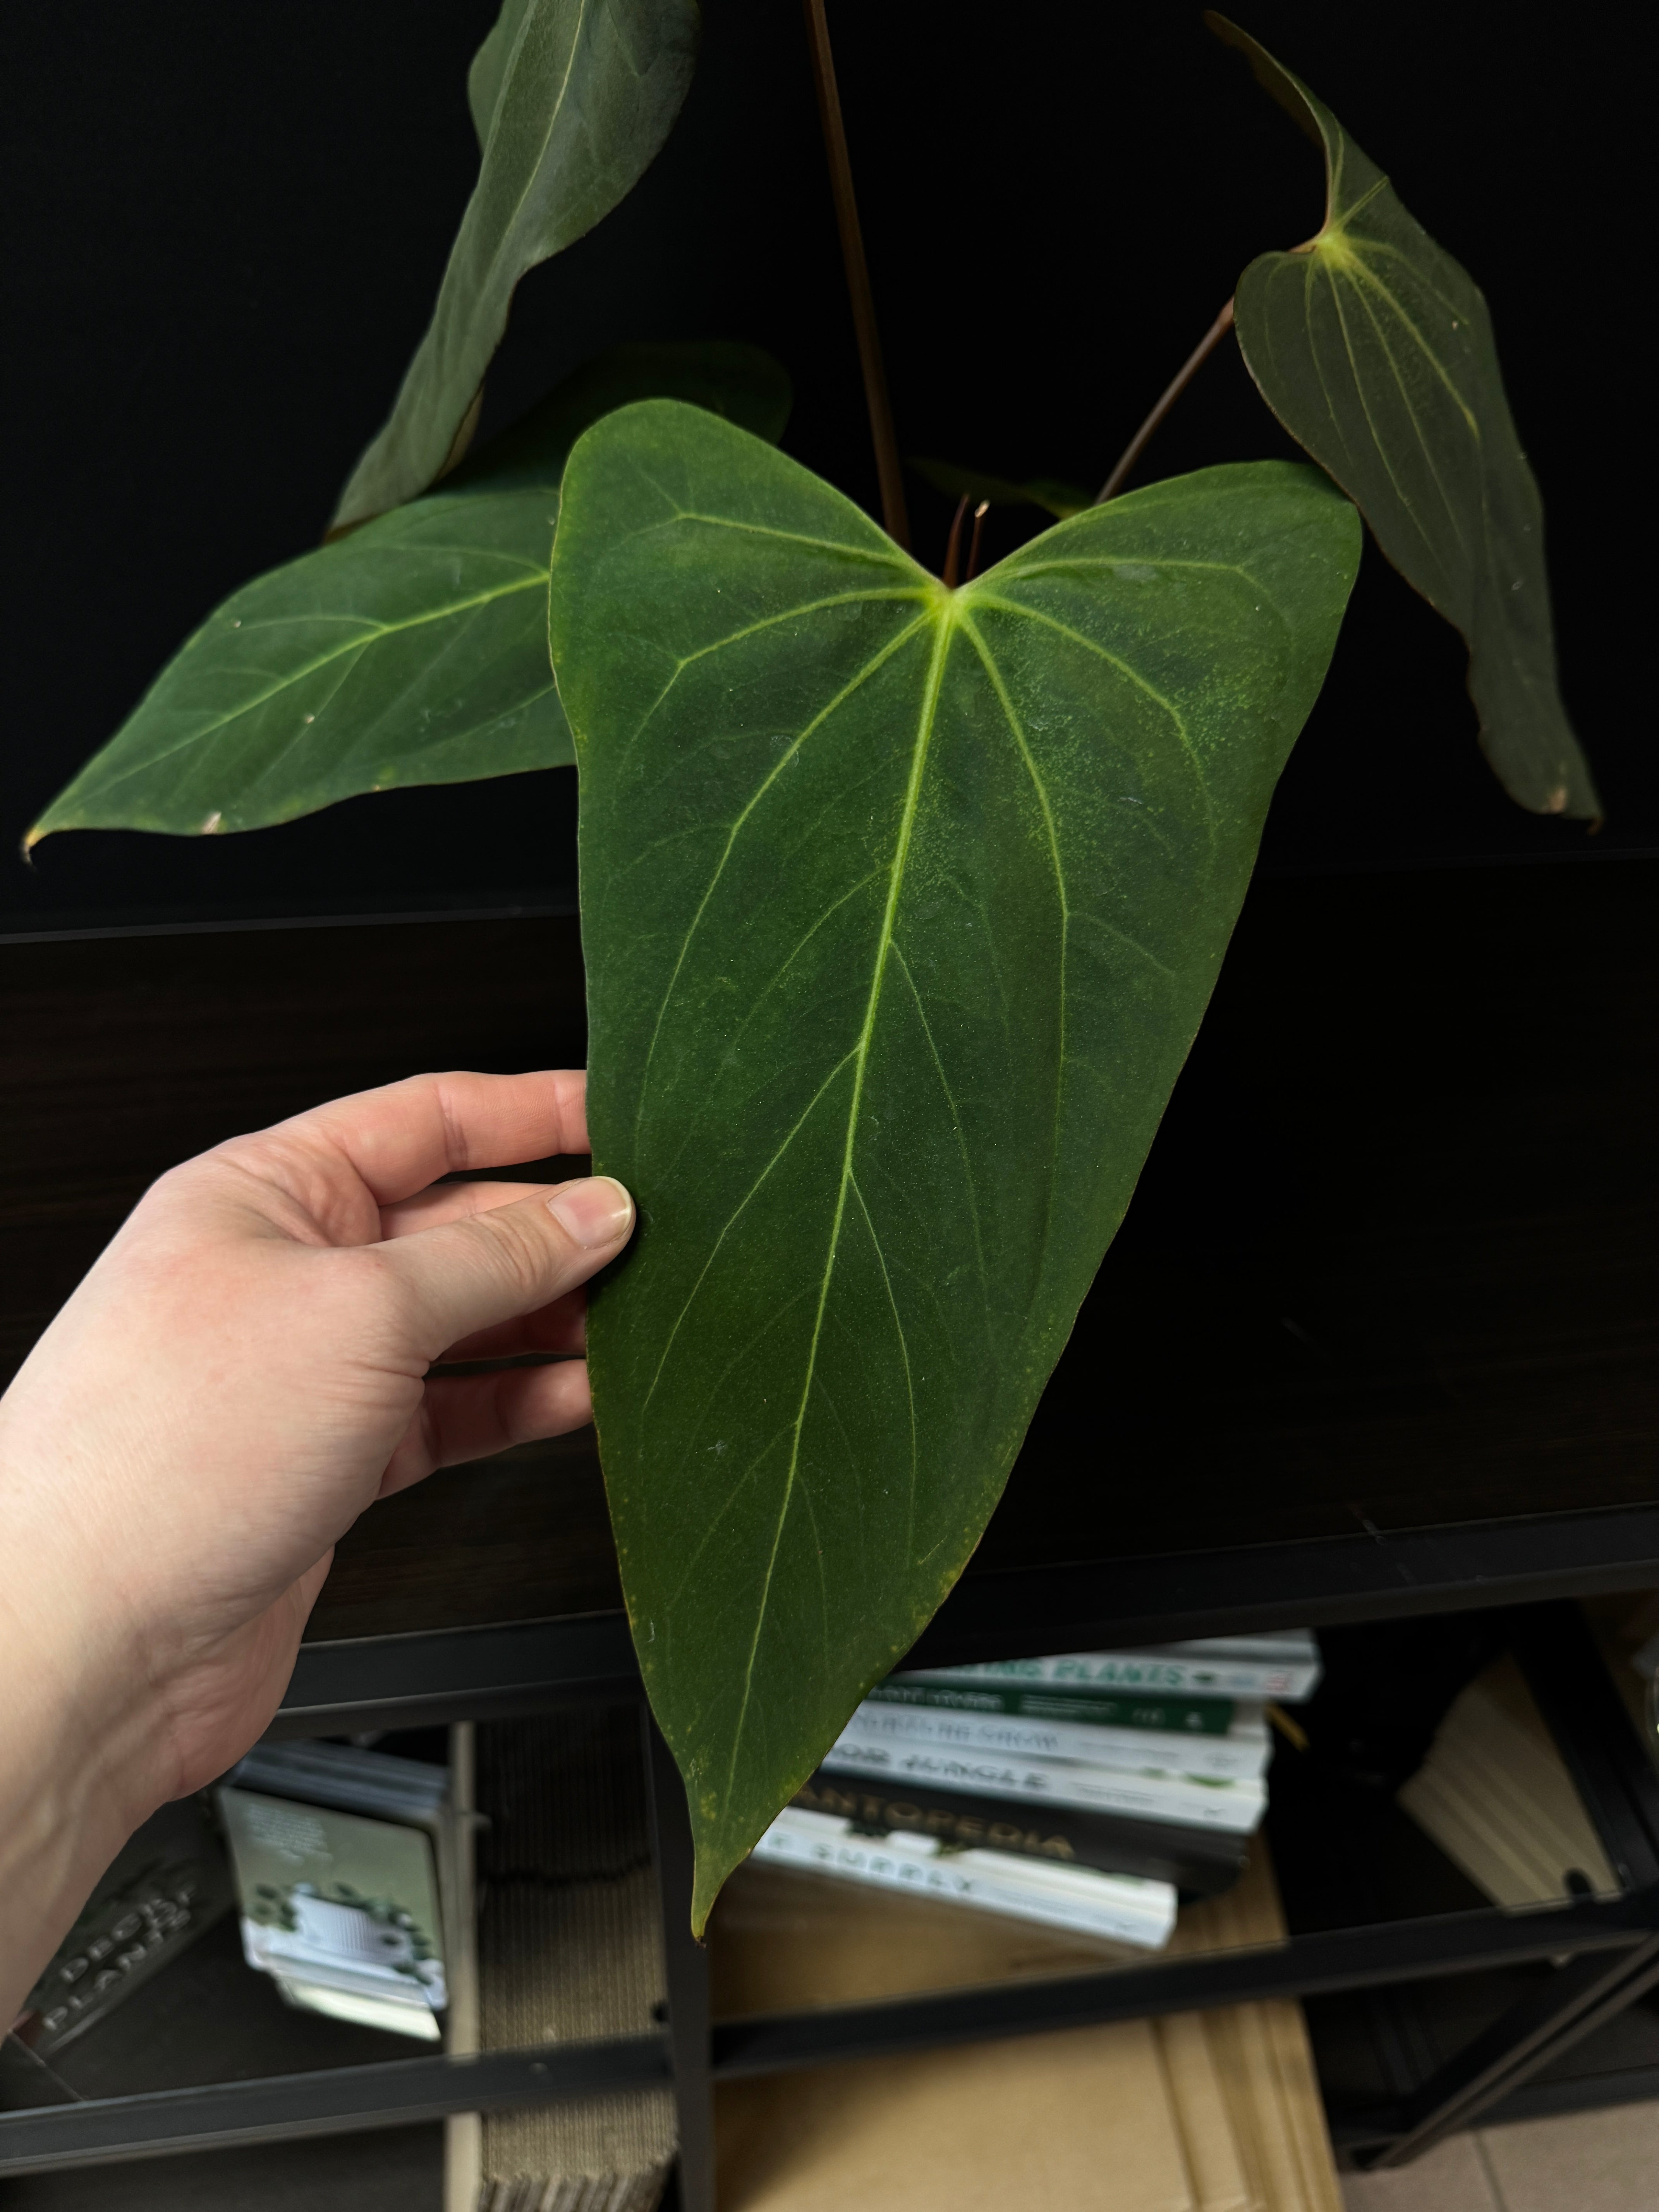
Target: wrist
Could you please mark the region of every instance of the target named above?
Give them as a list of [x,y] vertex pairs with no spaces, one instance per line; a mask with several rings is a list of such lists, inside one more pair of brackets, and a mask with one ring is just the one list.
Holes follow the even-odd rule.
[[92,1619],[52,1565],[9,1530],[9,1569],[0,1587],[0,1652],[7,1687],[0,1704],[0,2032],[3,2032],[100,1876],[130,1835],[171,1793],[167,1722],[135,1654],[122,1653],[116,1623]]

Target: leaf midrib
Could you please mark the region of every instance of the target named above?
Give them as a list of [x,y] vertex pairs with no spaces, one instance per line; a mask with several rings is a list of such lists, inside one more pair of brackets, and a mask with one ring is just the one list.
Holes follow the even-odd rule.
[[[502,224],[497,245],[485,263],[483,283],[493,282],[508,242],[514,234],[561,120],[590,9],[590,0],[580,0],[577,19],[572,33],[556,98],[552,105],[534,159],[506,222]],[[527,38],[530,19],[527,15],[510,58],[492,119],[489,137],[492,141],[505,113],[517,67]]]
[[[415,617],[382,624],[367,617],[342,617],[371,622],[367,634],[346,641],[271,684],[266,690],[236,705],[205,725],[197,726],[169,745],[94,787],[106,795],[136,776],[149,775],[176,754],[211,740],[234,723],[252,714],[346,656],[362,654],[387,639],[457,617],[523,591],[546,587],[546,573],[542,572]],[[286,622],[309,622],[311,616],[269,618],[260,628],[278,629]],[[203,641],[216,633],[210,629],[200,635]]]
[[[854,1049],[854,1070],[840,1181],[805,1366],[792,1434],[790,1456],[746,1664],[726,1785],[728,1798],[733,1784],[774,1575],[799,1472],[801,1431],[812,1389],[823,1323],[834,1274],[848,1189],[853,1182],[853,1162],[871,1042],[894,939],[894,927],[946,661],[957,627],[954,596],[933,615],[937,634],[921,705],[902,817],[890,872],[889,891],[872,970],[872,981],[863,1024]],[[914,1515],[915,1468],[913,1462],[910,1510]]]
[[[733,821],[711,878],[689,925],[663,995],[639,1075],[634,1135],[637,1158],[651,1067],[666,1017],[693,941],[740,834],[764,796],[807,742],[860,687],[878,672],[921,628],[927,618],[923,613],[895,634],[806,724],[772,766]],[[705,657],[701,653],[681,662],[642,720],[641,726],[653,716],[692,659]],[[767,625],[757,625],[720,642],[731,643]]]
[[[484,221],[480,193],[490,148],[501,131],[526,40],[537,11],[532,8],[522,22],[500,88],[481,161],[480,176],[469,201],[440,287],[438,307],[405,374],[392,416],[377,437],[373,453],[392,436],[404,392],[412,386],[423,357],[447,365],[450,374],[465,361],[470,339],[476,348],[476,331],[470,326],[459,332],[459,343],[451,348],[439,325],[447,303],[452,314],[458,313],[451,289],[452,276],[459,287],[470,230]],[[581,0],[564,61],[560,82],[532,161],[481,267],[475,263],[473,307],[499,287],[501,270],[519,234],[519,228],[562,116],[592,1]],[[429,410],[435,414],[444,396],[441,392],[425,395]]]
[[[820,1084],[812,1100],[719,1236],[668,1334],[645,1402],[653,1397],[683,1322],[697,1299],[706,1276],[734,1221],[775,1168],[804,1126],[852,1062],[854,1071],[839,1180],[797,1406],[790,1429],[774,1432],[773,1443],[784,1432],[790,1436],[790,1450],[765,1570],[755,1606],[753,1631],[743,1674],[743,1686],[724,1787],[728,1799],[735,1784],[775,1575],[800,1479],[801,1438],[814,1388],[822,1333],[838,1265],[840,1244],[848,1216],[850,1192],[858,1197],[864,1212],[878,1262],[884,1273],[887,1265],[854,1170],[868,1060],[890,959],[903,963],[896,933],[896,919],[949,653],[957,628],[965,629],[1007,719],[1009,704],[997,680],[996,657],[970,617],[976,609],[993,610],[1013,619],[1029,621],[1063,634],[1072,643],[1107,661],[1123,679],[1167,715],[1194,775],[1208,835],[1213,842],[1215,830],[1207,780],[1182,713],[1136,666],[1039,609],[1001,596],[997,585],[1024,580],[1018,556],[960,591],[938,599],[886,642],[794,739],[781,762],[775,763],[731,826],[708,887],[684,939],[653,1025],[650,1050],[654,1053],[684,963],[709,899],[724,872],[732,847],[759,799],[781,769],[835,708],[932,620],[936,631],[908,774],[903,809],[890,866],[888,890],[880,928],[872,959],[870,990],[858,1040]],[[1069,903],[1052,812],[1016,718],[1010,718],[1010,732],[1028,774],[1033,775],[1047,830],[1064,928],[1069,926]],[[679,510],[665,520],[666,526],[691,522],[747,531],[753,526],[743,520]],[[830,595],[836,602],[908,598],[914,586],[905,589],[851,591]],[[695,656],[701,659],[773,624],[770,619],[717,641]],[[814,550],[831,550],[869,561],[873,556],[868,549],[811,540]],[[888,1297],[908,1373],[909,1356],[903,1337],[903,1323],[889,1277]],[[1215,563],[1215,567],[1237,570],[1243,580],[1261,590],[1261,581],[1236,563]],[[873,556],[875,564],[910,568],[902,556],[890,562],[878,553]],[[1134,950],[1167,974],[1147,948],[1130,939]],[[635,1128],[636,1144],[641,1138],[644,1100],[641,1089]],[[754,1476],[754,1462],[739,1476],[739,1488]],[[916,597],[931,596],[939,589],[930,580]],[[789,612],[817,611],[827,599]],[[1209,568],[1212,563],[1182,561],[1178,565]],[[762,534],[796,537],[798,533],[766,532]],[[1057,568],[1073,565],[1068,560],[1052,563]],[[1082,556],[1085,565],[1097,565],[1089,556]],[[1117,565],[1109,556],[1099,565]],[[915,1469],[913,1465],[912,1508],[914,1511]],[[1064,1040],[1060,1050],[1063,1079]],[[980,1252],[981,1272],[986,1259]]]
[[[854,1075],[840,1177],[797,1408],[791,1429],[790,1454],[765,1571],[755,1609],[754,1629],[743,1676],[743,1688],[725,1785],[728,1797],[734,1784],[776,1569],[799,1474],[800,1439],[812,1391],[823,1322],[835,1276],[849,1191],[857,1189],[854,1163],[867,1062],[890,958],[900,956],[894,928],[948,653],[958,626],[967,631],[1006,714],[1009,705],[997,680],[994,656],[972,622],[970,611],[975,605],[1059,630],[1073,642],[1102,657],[1170,718],[1195,777],[1212,842],[1215,833],[1206,781],[1182,714],[1135,667],[1034,607],[1001,598],[994,588],[1000,568],[1012,583],[1021,573],[1012,562],[990,571],[975,584],[937,602],[932,614],[937,634],[919,718],[899,830],[890,869],[888,895],[872,964],[871,987],[860,1035],[850,1052],[841,1058],[759,1179],[764,1182],[824,1096],[853,1060]],[[848,696],[915,635],[930,617],[926,611],[898,632],[804,729],[744,806],[730,830],[719,861],[680,950],[653,1027],[650,1049],[653,1053],[693,938],[738,836],[763,794],[804,742]],[[669,1332],[646,1401],[653,1396],[681,1327],[732,1223],[729,1218]],[[1038,778],[1038,795],[1048,835],[1064,928],[1069,927],[1069,906],[1052,813]],[[889,1297],[908,1374],[910,1366],[901,1319],[889,1279]],[[1010,730],[1029,774],[1036,770],[1016,722]],[[860,1191],[857,1191],[884,1277],[887,1267]],[[875,592],[836,595],[838,599],[896,598],[909,593]],[[681,513],[673,520],[709,522],[716,518]],[[638,1141],[644,1103],[642,1085],[635,1133]],[[736,1212],[741,1214],[758,1185],[755,1185]],[[739,1480],[746,1481],[754,1471],[752,1462]],[[913,1461],[911,1509],[914,1512],[915,1468]]]

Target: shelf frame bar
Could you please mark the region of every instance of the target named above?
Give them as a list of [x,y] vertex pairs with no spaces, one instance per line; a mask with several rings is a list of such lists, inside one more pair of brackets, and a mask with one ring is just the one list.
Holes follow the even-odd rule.
[[[1516,1915],[1490,1910],[1293,1937],[1271,1948],[1200,1955],[1095,1973],[714,2024],[708,2038],[709,2083],[844,2061],[1274,1997],[1300,1996],[1599,1952],[1634,1953],[1659,1934],[1658,1892]],[[672,2078],[672,2039],[666,2036],[461,2057],[434,2057],[0,2113],[0,2174],[109,2162],[196,2148],[404,2124],[462,2111],[643,2086]],[[697,2075],[694,2060],[682,2078],[689,2093]],[[696,2038],[682,1993],[682,2026]]]
[[[1659,1584],[1659,1506],[1523,1517],[1455,1527],[1276,1542],[1181,1554],[1149,1555],[969,1574],[952,1591],[906,1662],[937,1665],[1156,1641],[1547,1601]],[[270,1735],[276,1738],[494,1718],[544,1709],[572,1698],[643,1695],[625,1614],[616,1611],[304,1644]]]
[[708,1955],[691,1933],[695,1850],[684,1787],[677,1765],[647,1705],[641,1708],[641,1727],[662,1924],[667,2013],[666,2029],[677,2113],[680,2212],[715,2212],[715,2176]]
[[1583,1956],[1560,1967],[1547,1982],[1509,2009],[1403,2102],[1390,2139],[1380,2151],[1360,2154],[1358,2161],[1366,2171],[1405,2166],[1497,2105],[1552,2061],[1659,1984],[1659,1934],[1609,1966],[1601,1954]]
[[408,2125],[469,2112],[660,2085],[671,2073],[666,2039],[656,2035],[464,2056],[436,2055],[44,2106],[0,2114],[0,2176],[125,2162],[141,2158]]
[[[1510,1648],[1624,1893],[1635,1894],[1659,1885],[1659,1778],[1640,1743],[1581,1609],[1568,1601],[1516,1609],[1509,1622]],[[1381,2147],[1359,2154],[1365,2169],[1402,2166],[1508,2098],[1571,2047],[1659,1984],[1658,1937],[1610,1967],[1595,1956],[1571,1960],[1519,2000],[1392,2108]]]
[[[0,2114],[0,2174],[99,2163],[199,2148],[395,2125],[463,2111],[672,2079],[678,2104],[685,2212],[712,2212],[712,2092],[716,2081],[1222,2004],[1355,1990],[1557,1959],[1573,1962],[1419,2089],[1389,2109],[1389,2135],[1373,2162],[1399,2163],[1516,2089],[1569,2044],[1659,1982],[1659,1787],[1575,1606],[1557,1602],[1515,1611],[1514,1647],[1626,1890],[1620,1897],[1509,1913],[1498,1908],[1306,1933],[1270,1948],[710,2025],[707,1954],[690,1937],[690,1838],[679,1776],[642,1703],[641,1719],[663,1914],[669,2017],[665,2036],[468,2057],[432,2057]],[[276,1731],[283,1735],[544,1709],[572,1698],[641,1695],[623,1617],[606,1613],[418,1636],[365,1638],[305,1646]],[[959,1590],[945,1649],[984,1650],[987,1603],[1012,1596],[1006,1576],[988,1576]],[[1060,1589],[1079,1570],[1019,1576],[1021,1602],[1004,1609],[1015,1649],[1034,1648],[1024,1619],[1048,1583]],[[1048,1649],[1060,1632],[1052,1607],[1040,1616]]]

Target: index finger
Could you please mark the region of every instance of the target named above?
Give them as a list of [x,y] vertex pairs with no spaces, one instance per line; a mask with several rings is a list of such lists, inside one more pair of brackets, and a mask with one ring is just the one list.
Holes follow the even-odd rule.
[[460,1072],[420,1076],[332,1102],[279,1126],[284,1137],[320,1145],[347,1162],[380,1206],[404,1200],[451,1171],[510,1165],[563,1154],[586,1154],[590,1149],[585,1115],[585,1071],[576,1069],[505,1076]]

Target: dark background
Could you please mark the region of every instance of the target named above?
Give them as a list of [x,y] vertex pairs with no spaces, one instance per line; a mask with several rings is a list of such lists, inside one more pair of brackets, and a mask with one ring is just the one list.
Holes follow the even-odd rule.
[[[426,318],[476,167],[464,75],[495,0],[296,0],[227,9],[216,0],[13,9],[4,37],[9,555],[0,788],[0,928],[151,918],[568,905],[574,880],[570,774],[356,799],[304,823],[216,842],[76,832],[19,859],[18,837],[213,604],[245,579],[313,544],[356,455],[380,422]],[[1490,296],[1512,399],[1547,498],[1565,691],[1608,805],[1604,831],[1522,815],[1480,761],[1457,640],[1370,551],[1332,677],[1274,805],[1265,862],[1275,872],[1481,858],[1603,858],[1659,844],[1659,790],[1639,677],[1633,472],[1644,464],[1627,225],[1644,116],[1633,7],[1577,7],[1571,40],[1527,36],[1527,18],[1470,6],[1240,0],[1247,25],[1312,83]],[[832,0],[832,23],[903,447],[995,470],[1098,480],[1255,252],[1308,236],[1322,208],[1317,156],[1187,5]],[[795,0],[708,0],[703,64],[677,132],[637,192],[591,235],[527,280],[489,389],[485,428],[503,424],[580,359],[623,337],[739,336],[775,350],[798,388],[788,448],[872,505],[873,473]],[[1229,343],[1159,436],[1141,477],[1287,449]],[[917,551],[938,561],[949,508],[913,483]]]

